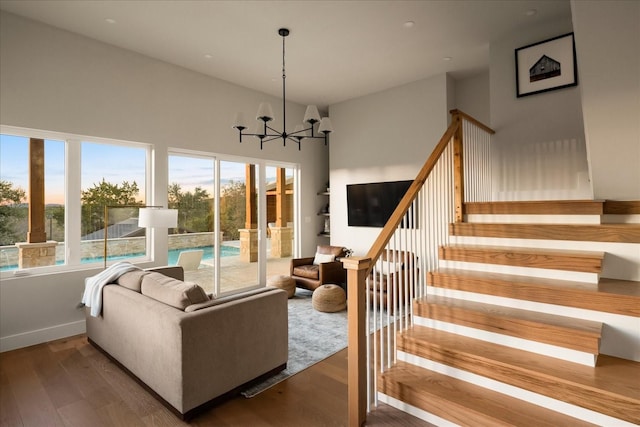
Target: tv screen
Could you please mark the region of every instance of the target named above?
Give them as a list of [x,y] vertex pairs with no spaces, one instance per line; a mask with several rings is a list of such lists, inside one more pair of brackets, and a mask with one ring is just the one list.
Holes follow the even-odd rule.
[[348,225],[353,226],[376,227],[383,227],[410,186],[413,181],[408,179],[407,181],[398,181],[347,185]]

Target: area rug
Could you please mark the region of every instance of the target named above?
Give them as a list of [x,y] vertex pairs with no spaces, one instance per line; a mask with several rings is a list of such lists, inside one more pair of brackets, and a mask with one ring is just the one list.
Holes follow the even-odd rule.
[[286,369],[264,381],[240,393],[245,397],[251,398],[272,386],[347,347],[347,311],[332,313],[323,313],[313,309],[311,300],[312,292],[304,290],[297,289],[294,297],[288,300],[289,330],[289,356]]

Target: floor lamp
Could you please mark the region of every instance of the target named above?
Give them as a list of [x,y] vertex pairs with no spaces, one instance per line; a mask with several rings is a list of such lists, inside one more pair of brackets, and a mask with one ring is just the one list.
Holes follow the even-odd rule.
[[141,206],[143,207],[132,205],[117,205],[115,206],[105,206],[104,215],[105,213],[104,244],[104,267],[106,270],[108,251],[107,247],[108,235],[108,212],[109,208],[132,208],[136,207],[139,208],[138,215],[138,226],[142,228],[173,228],[177,227],[177,219],[178,209],[169,209],[158,206]]

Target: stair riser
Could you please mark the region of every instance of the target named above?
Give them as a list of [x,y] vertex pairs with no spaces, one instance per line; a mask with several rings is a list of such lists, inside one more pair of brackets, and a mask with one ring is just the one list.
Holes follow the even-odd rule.
[[601,413],[559,400],[518,387],[513,386],[503,382],[495,380],[431,360],[420,357],[400,350],[397,355],[399,360],[418,366],[422,368],[455,378],[515,398],[588,422],[604,426],[637,427],[637,424],[616,418],[611,417]]
[[462,299],[482,303],[514,308],[599,322],[605,324],[600,345],[600,354],[604,354],[640,362],[640,342],[637,331],[640,330],[640,318],[584,309],[568,307],[509,298],[471,292],[459,291],[428,286],[428,294],[452,298]]
[[586,333],[575,329],[563,328],[559,326],[526,320],[486,313],[435,304],[415,303],[414,316],[457,325],[467,328],[482,330],[488,332],[569,349],[594,355],[598,355],[600,342],[599,335]]

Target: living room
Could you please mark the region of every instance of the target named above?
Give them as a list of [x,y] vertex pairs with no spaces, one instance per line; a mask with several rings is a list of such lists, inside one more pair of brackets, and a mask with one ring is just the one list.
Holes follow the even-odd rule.
[[[348,227],[346,216],[346,184],[412,179],[448,124],[448,110],[458,108],[498,130],[495,142],[505,160],[529,156],[529,152],[510,143],[525,134],[528,142],[575,139],[577,143],[557,154],[565,161],[555,166],[559,182],[569,182],[563,187],[534,188],[544,197],[640,199],[637,152],[639,135],[637,124],[639,84],[637,3],[616,1],[619,7],[604,7],[595,2],[565,2],[565,15],[502,36],[487,46],[488,66],[467,78],[455,79],[445,71],[327,106],[335,128],[327,149],[322,144],[308,143],[299,150],[274,144],[260,150],[255,143],[238,143],[237,132],[230,127],[236,111],[253,112],[264,99],[277,106],[282,98],[239,86],[3,11],[0,42],[1,125],[147,143],[154,145],[154,161],[159,171],[166,169],[168,148],[177,146],[194,152],[221,153],[226,156],[297,164],[302,172],[299,253],[312,254],[319,241],[317,213],[325,202],[316,194],[331,182],[331,243],[348,246],[363,255],[375,237],[373,230]],[[84,317],[75,309],[86,276],[95,273],[98,269],[1,280],[0,340],[3,351],[84,332]],[[578,86],[538,96],[515,98],[513,49],[575,31],[579,78]],[[516,200],[530,197],[530,186],[523,189],[509,187],[515,176],[505,175],[495,188],[499,197]],[[155,175],[156,203],[165,204],[167,177],[161,171]],[[288,101],[287,112],[291,117],[303,117],[304,105]],[[599,71],[602,58],[621,65],[606,74]],[[279,40],[274,34],[273,62],[278,66]],[[162,254],[162,239],[158,239],[157,253]],[[162,255],[151,265],[163,264]],[[249,48],[238,49],[250,56]],[[315,53],[308,57],[322,61]]]

